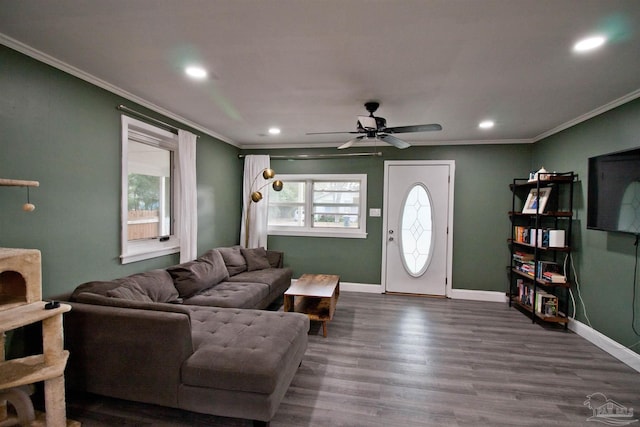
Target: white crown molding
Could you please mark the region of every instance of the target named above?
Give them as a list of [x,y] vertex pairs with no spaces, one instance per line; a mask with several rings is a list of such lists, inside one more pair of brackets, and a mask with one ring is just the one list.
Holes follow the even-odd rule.
[[[530,144],[535,141],[532,139],[506,139],[502,140],[449,140],[427,141],[411,141],[410,144],[415,147],[418,146],[437,146],[460,145],[486,145],[509,144]],[[296,143],[292,144],[286,143],[244,144],[240,144],[239,148],[246,150],[277,149],[294,149],[317,148],[336,148],[344,142],[327,142],[325,143],[314,143],[308,144]],[[392,146],[383,142],[378,143],[359,143],[350,148],[373,147],[380,148]]]
[[215,132],[150,102],[73,66],[55,58],[30,46],[16,40],[0,32],[0,43],[10,48],[71,75],[138,104],[149,109],[197,130],[231,145],[238,147],[238,144],[229,138]]
[[[14,39],[0,32],[0,43],[10,48],[101,88],[129,100],[169,118],[173,119],[201,132],[238,148],[246,150],[259,149],[328,148],[337,147],[340,143],[335,142],[304,144],[271,143],[267,144],[244,144],[236,142],[229,138],[189,120],[170,111],[75,67]],[[478,145],[499,144],[528,144],[537,142],[631,101],[640,97],[640,88],[576,118],[568,121],[535,137],[528,139],[480,140],[462,140],[450,141],[446,140],[411,142],[412,146]],[[377,146],[377,144],[365,144],[358,146]]]
[[599,115],[627,103],[640,97],[640,89],[639,89],[612,101],[604,105],[582,115],[576,118],[566,122],[533,138],[531,142],[536,142],[549,137],[553,135]]

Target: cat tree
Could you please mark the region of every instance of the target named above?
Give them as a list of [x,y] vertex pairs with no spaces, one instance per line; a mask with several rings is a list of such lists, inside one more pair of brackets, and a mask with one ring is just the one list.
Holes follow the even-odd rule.
[[[63,328],[62,315],[71,309],[70,305],[42,302],[41,252],[35,249],[0,248],[0,349],[0,426],[16,425],[58,427],[79,426],[80,423],[66,420],[64,374],[69,352],[63,349]],[[42,322],[42,332],[43,354],[34,355],[5,361],[5,332],[38,322]],[[45,404],[45,416],[36,417],[29,396],[24,387],[44,380]],[[0,186],[38,186],[37,181],[21,181],[0,179]],[[7,400],[15,408],[17,415],[10,415],[7,409]]]

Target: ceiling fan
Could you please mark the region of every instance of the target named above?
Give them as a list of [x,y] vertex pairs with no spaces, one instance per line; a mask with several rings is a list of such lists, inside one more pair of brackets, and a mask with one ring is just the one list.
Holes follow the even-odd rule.
[[429,124],[394,127],[386,127],[386,119],[380,117],[376,117],[372,114],[379,108],[379,102],[371,101],[364,104],[366,110],[370,113],[369,116],[358,116],[357,127],[356,131],[332,132],[319,132],[307,133],[307,135],[348,133],[351,134],[360,134],[337,148],[344,149],[351,147],[354,143],[361,141],[383,141],[400,149],[404,149],[410,147],[409,143],[392,135],[398,133],[406,133],[432,131],[437,131],[442,130],[441,124]]

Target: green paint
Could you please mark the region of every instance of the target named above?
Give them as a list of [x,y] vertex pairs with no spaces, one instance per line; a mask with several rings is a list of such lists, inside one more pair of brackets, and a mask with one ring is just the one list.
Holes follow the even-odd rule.
[[[41,181],[41,187],[31,190],[31,200],[37,211],[25,214],[20,208],[26,200],[25,188],[0,188],[0,246],[41,249],[43,256],[43,293],[45,297],[68,292],[84,281],[113,278],[177,263],[178,256],[169,256],[122,266],[119,261],[120,145],[120,113],[115,107],[121,103],[170,123],[179,124],[67,74],[0,46],[0,177]],[[525,177],[529,171],[543,165],[549,170],[575,170],[584,180],[588,156],[640,146],[640,101],[634,101],[532,145],[463,145],[414,147],[404,150],[382,147],[383,157],[319,160],[271,161],[277,173],[366,173],[368,177],[368,208],[383,208],[384,160],[454,160],[456,164],[454,218],[453,288],[504,291],[507,285],[505,269],[510,255],[505,241],[511,232],[507,214],[512,200],[508,185],[514,177]],[[574,259],[582,287],[582,293],[593,327],[627,346],[639,340],[630,329],[634,251],[632,237],[586,229],[581,219],[585,216],[587,187],[585,181],[578,183],[575,203],[578,221],[574,241]],[[204,135],[198,141],[197,162],[198,184],[198,249],[201,253],[212,247],[237,244],[240,226],[242,163],[237,157],[239,149]],[[367,239],[312,238],[271,236],[268,247],[285,251],[285,263],[294,269],[294,276],[316,272],[340,274],[344,282],[380,284],[383,218],[367,218]],[[334,149],[311,150],[268,150],[272,154],[335,153]],[[580,308],[579,320],[586,321]]]
[[[454,246],[452,283],[454,288],[505,291],[507,284],[505,269],[509,259],[509,254],[506,240],[510,234],[510,225],[507,214],[511,205],[511,194],[507,185],[517,176],[527,176],[530,168],[531,145],[454,145],[450,146],[424,147],[415,146],[405,150],[383,147],[383,157],[373,157],[309,160],[272,160],[272,167],[279,173],[365,173],[368,177],[367,213],[369,208],[383,208],[384,160],[455,160],[456,166],[454,206]],[[294,278],[306,273],[326,273],[339,274],[343,282],[371,284],[381,284],[383,219],[367,217],[367,239],[346,239],[276,236],[269,236],[269,247],[285,251],[285,262],[294,269]],[[330,153],[334,150],[268,150],[273,155],[287,155],[315,153]]]
[[[39,180],[41,187],[30,189],[30,197],[37,210],[25,214],[21,209],[26,200],[26,189],[16,187],[0,187],[0,247],[38,248],[42,253],[43,293],[44,298],[68,292],[84,281],[115,278],[150,269],[164,267],[177,263],[179,258],[175,255],[124,265],[120,264],[120,113],[115,106],[125,104],[143,113],[175,125],[179,124],[88,83],[4,47],[0,46],[0,128],[2,136],[0,144],[0,178]],[[234,244],[238,242],[242,169],[242,162],[237,159],[238,149],[205,135],[199,138],[197,147],[199,251],[203,252],[211,247]]]
[[[635,237],[630,235],[586,229],[588,158],[597,155],[640,147],[640,100],[635,100],[566,130],[535,144],[533,155],[533,165],[544,165],[546,169],[564,171],[573,170],[579,174],[580,180],[575,187],[576,227],[571,245],[573,249],[572,256],[577,272],[581,295],[586,308],[586,313],[593,328],[622,344],[628,346],[640,342],[640,338],[632,330],[633,277],[635,262]],[[636,295],[636,330],[640,330],[640,296]],[[577,305],[577,319],[584,323],[588,323],[582,304]],[[574,297],[578,299],[578,289],[573,286]],[[633,351],[640,351],[637,345]]]

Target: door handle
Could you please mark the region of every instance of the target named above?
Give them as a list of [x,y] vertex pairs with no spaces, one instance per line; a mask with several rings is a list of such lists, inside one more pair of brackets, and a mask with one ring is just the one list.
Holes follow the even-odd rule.
[[389,237],[388,241],[392,242],[393,240],[394,242],[394,238],[393,237]]

